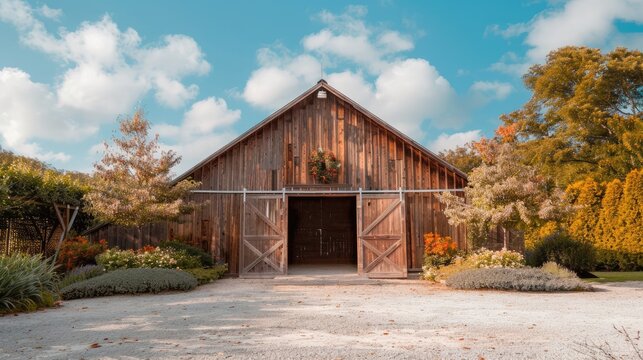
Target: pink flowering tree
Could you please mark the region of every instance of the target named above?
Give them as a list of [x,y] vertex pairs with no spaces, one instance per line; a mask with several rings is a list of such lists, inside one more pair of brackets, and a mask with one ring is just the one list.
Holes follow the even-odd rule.
[[121,137],[113,137],[114,147],[105,143],[105,152],[103,158],[95,164],[91,190],[84,197],[87,203],[86,210],[99,220],[125,226],[136,226],[140,240],[143,225],[158,221],[176,219],[180,214],[190,212],[194,205],[185,200],[190,191],[200,184],[188,179],[173,184],[171,169],[179,163],[181,158],[173,151],[160,151],[158,135],[149,137],[150,124],[139,109],[132,117],[125,118],[120,121],[120,128]]
[[[568,208],[564,199],[564,192],[558,189],[546,178],[540,175],[534,167],[522,163],[517,158],[514,143],[496,144],[494,157],[472,170],[469,176],[464,198],[445,192],[437,195],[440,202],[446,205],[445,213],[451,225],[466,224],[473,247],[483,245],[489,230],[497,226],[507,229],[516,229],[523,230],[539,225],[547,220],[559,218],[565,214]],[[508,233],[506,230],[503,243],[506,249],[508,241]]]

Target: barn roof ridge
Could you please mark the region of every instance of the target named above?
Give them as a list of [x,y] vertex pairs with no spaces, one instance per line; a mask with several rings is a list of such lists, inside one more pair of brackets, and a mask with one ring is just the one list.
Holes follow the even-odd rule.
[[287,111],[298,103],[322,88],[330,92],[343,101],[348,103],[359,111],[363,113],[376,123],[411,145],[440,163],[444,166],[466,179],[468,175],[410,137],[394,127],[361,105],[327,83],[322,77],[316,84],[247,130],[236,138],[220,148],[175,178],[173,184],[186,178],[197,169],[236,145],[267,124],[271,122]]

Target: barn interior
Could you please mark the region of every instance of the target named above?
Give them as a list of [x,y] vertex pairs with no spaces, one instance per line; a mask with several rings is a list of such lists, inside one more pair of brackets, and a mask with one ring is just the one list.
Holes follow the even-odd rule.
[[357,272],[357,243],[356,200],[354,196],[349,197],[288,197],[288,257],[289,273],[314,272]]

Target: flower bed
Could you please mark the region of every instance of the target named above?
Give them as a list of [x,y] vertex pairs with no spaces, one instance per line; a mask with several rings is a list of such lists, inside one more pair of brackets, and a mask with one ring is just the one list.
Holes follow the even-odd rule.
[[176,268],[180,269],[201,267],[202,265],[199,256],[192,256],[181,250],[175,250],[171,248],[150,247],[146,247],[137,252],[129,250],[110,249],[99,255],[96,259],[98,264],[103,266],[109,271],[117,269],[130,268]]

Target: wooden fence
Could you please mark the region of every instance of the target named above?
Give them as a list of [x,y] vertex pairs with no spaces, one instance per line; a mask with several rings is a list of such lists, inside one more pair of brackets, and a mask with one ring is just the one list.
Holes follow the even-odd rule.
[[134,227],[124,227],[107,224],[88,230],[85,235],[91,242],[96,242],[102,240],[106,240],[110,248],[117,247],[121,249],[139,249],[145,246],[156,246],[161,241],[171,239],[168,235],[168,224],[162,222],[143,226],[140,239],[138,229]]

